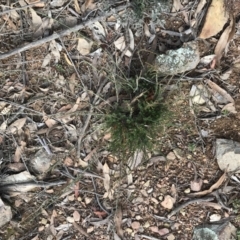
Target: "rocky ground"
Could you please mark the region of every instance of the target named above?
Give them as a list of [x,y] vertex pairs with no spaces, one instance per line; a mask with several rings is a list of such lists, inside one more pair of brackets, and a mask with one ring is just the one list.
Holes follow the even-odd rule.
[[240,100],[239,88],[240,58],[240,5],[237,0],[161,1],[112,1],[74,0],[42,1],[26,0],[11,4],[7,1],[1,1],[0,24],[0,84],[0,155],[0,239],[29,239],[33,240],[68,239],[133,239],[138,240],[173,239],[239,239],[239,188],[240,146],[239,122]]

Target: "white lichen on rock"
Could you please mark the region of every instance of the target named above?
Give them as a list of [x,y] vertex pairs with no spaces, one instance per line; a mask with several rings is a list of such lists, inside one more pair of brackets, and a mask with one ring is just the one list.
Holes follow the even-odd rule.
[[180,48],[176,50],[170,50],[165,53],[167,54],[162,54],[157,56],[156,58],[155,65],[157,69],[158,72],[162,75],[174,75],[176,74],[185,72],[193,69],[196,67],[200,60],[200,56],[197,41],[191,41],[193,42],[184,43],[184,45]]

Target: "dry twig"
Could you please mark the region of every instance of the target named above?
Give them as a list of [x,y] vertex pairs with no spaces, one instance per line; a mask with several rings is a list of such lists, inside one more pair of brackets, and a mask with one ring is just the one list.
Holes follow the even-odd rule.
[[55,33],[49,36],[26,45],[15,49],[5,53],[1,54],[0,55],[0,60],[10,57],[16,54],[18,54],[24,51],[28,50],[32,48],[37,47],[43,44],[59,38],[62,37],[66,36],[72,33],[72,32],[76,32],[83,29],[88,26],[89,26],[98,21],[102,21],[106,18],[112,15],[116,12],[122,11],[126,9],[129,5],[128,3],[127,5],[118,7],[107,13],[102,16],[100,16],[82,23],[77,25],[73,27],[62,31],[58,33]]
[[204,198],[199,198],[191,200],[188,201],[180,205],[167,215],[168,218],[170,218],[182,209],[191,204],[195,203],[206,202],[206,201],[208,202],[214,200],[214,197],[208,197]]

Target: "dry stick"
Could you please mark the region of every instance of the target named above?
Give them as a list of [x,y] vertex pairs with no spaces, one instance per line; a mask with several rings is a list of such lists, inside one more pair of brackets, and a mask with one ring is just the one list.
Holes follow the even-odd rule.
[[141,237],[151,240],[159,240],[159,238],[157,238],[150,236],[144,235],[140,235]]
[[215,196],[217,200],[219,205],[223,208],[229,211],[229,212],[233,210],[232,209],[224,205],[224,204],[221,199],[219,195],[219,191],[217,190],[213,192],[212,191],[211,195]]
[[40,3],[44,3],[47,1],[45,0],[46,1],[42,0],[34,3],[28,4],[27,5],[16,8],[11,8],[13,9],[6,10],[2,12],[0,12],[0,16],[10,13],[13,11],[21,10],[27,8],[32,7]]
[[89,125],[90,119],[91,119],[94,108],[94,104],[95,104],[99,96],[100,92],[105,84],[106,83],[106,79],[100,86],[94,98],[93,103],[90,107],[87,118],[85,122],[85,124],[83,128],[81,129],[78,140],[77,147],[77,157],[80,158],[80,151],[82,140]]
[[121,11],[127,8],[131,4],[128,4],[125,6],[118,7],[107,13],[103,16],[100,16],[82,23],[77,25],[73,27],[62,31],[58,33],[55,33],[47,37],[36,41],[21,47],[17,48],[6,53],[0,54],[0,60],[3,59],[7,58],[14,55],[30,49],[36,47],[37,47],[43,44],[61,37],[66,36],[72,33],[72,32],[76,32],[83,29],[88,26],[98,21],[101,21],[117,12]]
[[[4,98],[0,98],[0,102],[1,101],[5,102],[16,107],[18,107],[22,109],[26,109],[27,110],[33,112],[37,115],[39,116],[43,116],[43,113],[36,111],[25,106],[21,104],[16,103],[5,99]],[[16,114],[16,115],[21,113],[20,109]],[[10,123],[12,121],[11,119]],[[14,118],[13,121],[15,120]]]
[[95,174],[84,171],[83,170],[70,167],[68,168],[74,171],[78,172],[82,175],[86,177],[91,177],[92,178],[93,177],[97,178],[104,179],[104,178]]
[[[111,214],[106,210],[104,206],[103,207],[99,200],[98,195],[95,195],[95,197],[99,206],[103,211],[109,215]],[[94,178],[92,176],[92,181],[94,188],[95,193],[97,190],[96,191],[96,186]]]
[[167,215],[168,218],[170,218],[182,209],[191,204],[195,203],[206,202],[214,200],[214,197],[208,197],[204,198],[199,198],[191,200],[188,201],[180,205]]
[[73,222],[73,226],[82,234],[87,237],[89,237],[89,235],[85,229],[81,226],[79,225],[75,222]]
[[66,52],[69,59],[78,77],[82,85],[82,87],[86,88],[85,87],[85,86],[82,80],[82,78],[81,78],[79,73],[74,63],[71,58],[69,53],[64,44],[63,40],[60,38],[59,38],[65,51]]
[[23,191],[18,190],[21,189],[25,188],[26,190],[30,188],[41,187],[43,188],[48,187],[57,186],[62,185],[66,183],[66,181],[57,181],[55,182],[44,183],[38,182],[25,182],[9,183],[1,185],[0,186],[0,190],[3,191],[20,192],[25,192]]

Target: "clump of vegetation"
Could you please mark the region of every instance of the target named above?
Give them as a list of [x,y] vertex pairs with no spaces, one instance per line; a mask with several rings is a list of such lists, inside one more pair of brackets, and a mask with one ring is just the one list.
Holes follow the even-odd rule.
[[110,151],[111,151],[125,157],[130,156],[137,150],[141,150],[145,152],[152,150],[160,132],[168,115],[169,111],[163,102],[162,93],[159,84],[146,81],[147,80],[135,81],[130,79],[125,86],[122,87],[125,96],[129,96],[129,99],[120,101],[112,107],[106,115],[105,120],[106,128],[110,130],[111,134]]
[[135,1],[131,1],[131,3],[133,7],[135,13],[138,18],[142,18],[144,14],[145,11],[145,14],[148,10],[149,12],[149,6],[154,6],[156,11],[159,12],[165,11],[169,8],[168,6],[170,5],[168,0],[133,0]]

